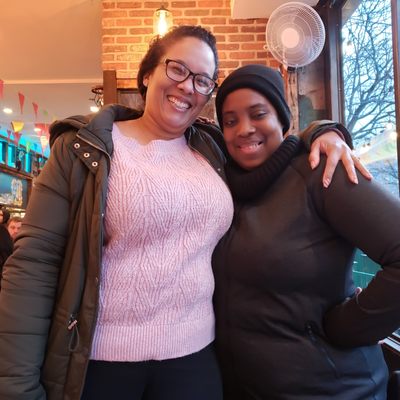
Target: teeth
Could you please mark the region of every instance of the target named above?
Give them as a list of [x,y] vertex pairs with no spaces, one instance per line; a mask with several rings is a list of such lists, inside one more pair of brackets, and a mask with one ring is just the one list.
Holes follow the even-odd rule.
[[257,143],[253,143],[255,144],[250,144],[239,146],[242,148],[251,149],[255,149],[260,145]]
[[170,102],[174,103],[178,108],[187,109],[190,107],[190,104],[189,104],[185,102],[179,101],[177,98],[170,96],[168,98]]

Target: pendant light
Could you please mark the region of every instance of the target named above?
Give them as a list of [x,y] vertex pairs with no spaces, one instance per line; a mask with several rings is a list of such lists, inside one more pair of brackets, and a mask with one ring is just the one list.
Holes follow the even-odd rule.
[[164,36],[172,26],[173,25],[172,14],[171,12],[162,5],[162,6],[155,11],[153,15],[153,29],[154,35]]

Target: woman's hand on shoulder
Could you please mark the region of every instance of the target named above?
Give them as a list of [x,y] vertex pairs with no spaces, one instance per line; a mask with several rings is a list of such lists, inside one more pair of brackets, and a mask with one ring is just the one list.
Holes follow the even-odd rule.
[[205,116],[198,116],[195,122],[207,124],[215,124],[215,120],[207,117]]
[[348,145],[344,141],[336,132],[332,130],[323,134],[312,143],[309,157],[309,161],[312,169],[314,169],[319,165],[320,159],[320,154],[326,154],[327,158],[326,164],[323,176],[323,185],[326,189],[330,185],[335,170],[339,161],[341,161],[347,172],[349,180],[357,185],[358,181],[355,169],[356,168],[366,179],[371,180],[372,176],[368,170],[355,155]]

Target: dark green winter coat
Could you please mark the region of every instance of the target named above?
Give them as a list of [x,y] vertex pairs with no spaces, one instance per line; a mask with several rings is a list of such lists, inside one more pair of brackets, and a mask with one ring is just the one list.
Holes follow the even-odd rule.
[[[89,122],[86,117],[73,117],[55,124],[51,128],[51,155],[40,175],[35,181],[20,236],[16,244],[14,253],[4,266],[0,304],[0,399],[15,400],[79,400],[83,388],[97,312],[103,237],[103,220],[109,171],[113,148],[111,132],[114,121],[138,118],[141,114],[134,110],[115,105],[107,107]],[[217,137],[222,134],[214,126],[198,124],[184,132],[190,147],[204,155],[224,180],[224,154],[205,130]]]

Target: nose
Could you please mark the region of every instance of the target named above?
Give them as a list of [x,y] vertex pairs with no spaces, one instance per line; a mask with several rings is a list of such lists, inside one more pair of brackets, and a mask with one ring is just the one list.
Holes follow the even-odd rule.
[[239,136],[243,137],[247,137],[253,134],[256,130],[250,118],[246,117],[241,119],[238,125],[238,130],[237,132]]
[[178,82],[178,87],[186,93],[191,94],[195,93],[194,92],[194,79],[193,75],[189,75],[185,80],[179,83]]

